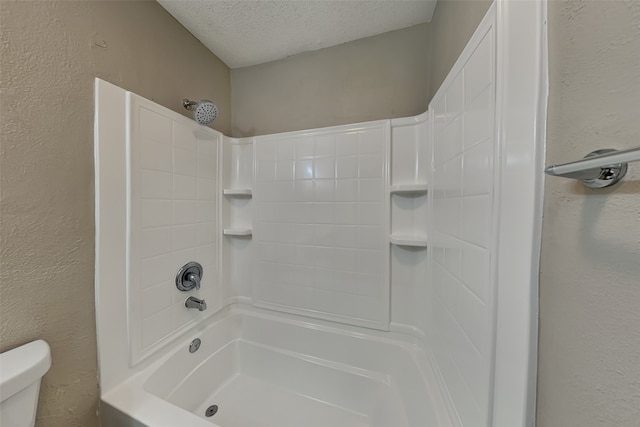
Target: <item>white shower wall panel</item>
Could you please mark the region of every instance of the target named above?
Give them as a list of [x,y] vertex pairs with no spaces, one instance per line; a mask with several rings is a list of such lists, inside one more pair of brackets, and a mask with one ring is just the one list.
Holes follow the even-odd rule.
[[253,288],[253,304],[260,307],[373,328],[388,329],[389,321],[388,226],[388,165],[390,130],[389,120],[363,124],[259,137],[255,138],[256,167],[254,236],[257,243],[256,272]]
[[493,379],[493,352],[495,331],[494,306],[495,279],[491,263],[496,257],[494,214],[494,181],[497,175],[494,159],[498,153],[495,131],[495,65],[494,14],[490,12],[445,82],[430,104],[433,148],[432,161],[431,221],[430,281],[434,287],[434,299],[432,321],[432,332],[435,339],[434,352],[446,386],[463,426],[473,427],[490,425]]
[[[129,192],[128,197],[129,220],[128,225],[129,244],[128,263],[128,318],[131,363],[135,363],[183,330],[219,308],[218,223],[219,190],[218,185],[218,153],[221,135],[216,132],[198,125],[193,121],[134,94],[127,93],[128,123],[127,135]],[[201,289],[188,292],[176,290],[175,275],[179,267],[191,261],[199,262],[204,270]],[[184,301],[190,295],[205,299],[210,309],[203,313],[185,308]]]

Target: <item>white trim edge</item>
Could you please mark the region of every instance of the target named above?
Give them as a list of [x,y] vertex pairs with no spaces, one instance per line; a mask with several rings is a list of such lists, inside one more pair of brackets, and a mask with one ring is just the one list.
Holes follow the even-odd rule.
[[546,0],[497,0],[497,117],[500,131],[501,161],[500,197],[505,200],[517,198],[521,203],[500,204],[500,221],[497,305],[497,326],[494,385],[493,427],[533,427],[535,423],[536,370],[537,362],[537,327],[538,279],[542,218],[542,193],[548,83],[547,64]]

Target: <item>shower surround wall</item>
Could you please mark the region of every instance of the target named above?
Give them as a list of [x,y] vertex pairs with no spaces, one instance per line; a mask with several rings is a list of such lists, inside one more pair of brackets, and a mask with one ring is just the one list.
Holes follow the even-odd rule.
[[[128,172],[127,206],[118,203],[121,214],[128,209],[128,242],[118,243],[127,246],[127,287],[110,301],[126,300],[126,322],[120,323],[120,332],[131,338],[120,354],[133,367],[181,333],[230,303],[250,303],[254,306],[384,330],[390,329],[389,236],[390,232],[389,177],[391,122],[385,121],[244,139],[227,138],[138,96],[97,79],[98,103],[127,105],[127,113],[98,128],[97,141],[127,139],[127,153],[111,153]],[[420,162],[416,161],[417,137],[426,138],[426,124],[424,116],[419,120],[406,120],[393,127],[399,169],[407,159],[425,175],[426,151],[420,150]],[[180,293],[175,286],[175,273],[180,266],[194,260],[205,267],[201,290]],[[209,308],[203,312],[184,308],[184,300],[192,295],[205,299]],[[107,157],[118,145],[102,142],[96,150],[98,157]],[[116,233],[103,232],[99,247],[109,247]],[[98,193],[108,194],[110,179],[101,178]],[[112,325],[99,325],[99,334],[114,334]],[[396,172],[399,187],[411,185],[409,179]],[[398,318],[415,318],[411,310],[398,310]],[[410,301],[412,296],[403,290],[396,292],[401,301]],[[111,133],[126,125],[124,136]],[[116,262],[111,270],[122,268]],[[219,157],[225,167],[219,169]]]
[[[415,191],[417,179],[421,197],[426,194],[426,153],[417,138],[426,143],[426,116],[396,121],[384,121],[245,139],[228,138],[158,105],[100,80],[96,80],[98,125],[96,129],[98,240],[98,333],[101,350],[109,353],[101,359],[101,385],[106,392],[167,351],[167,344],[192,327],[198,328],[227,304],[239,303],[384,330],[403,328],[402,323],[390,324],[390,296],[406,302],[416,298],[409,283],[402,283],[401,289],[391,291],[389,277],[390,191]],[[182,293],[175,290],[174,273],[186,261],[199,261],[204,267],[202,290]],[[206,298],[209,307],[203,313],[185,308],[183,301],[191,294]],[[396,159],[395,190],[389,187],[390,141],[393,134]],[[417,318],[411,311],[424,312],[424,305],[417,302],[410,307],[398,307],[398,320]],[[414,257],[400,257],[405,263],[400,279],[408,277]],[[413,279],[413,285],[427,278],[424,270]],[[407,174],[403,167],[413,165],[414,174]],[[424,260],[425,246],[421,244],[419,260]],[[411,237],[407,227],[401,244]]]
[[386,330],[389,324],[388,233],[388,181],[389,121],[298,133],[256,137],[256,228],[257,254],[254,260],[257,270],[252,299],[255,306]]
[[430,218],[431,222],[430,282],[434,288],[435,297],[431,327],[437,343],[434,347],[439,366],[464,425],[489,425],[491,402],[492,363],[494,357],[492,348],[495,332],[493,313],[496,282],[492,261],[496,259],[496,221],[494,183],[497,171],[495,167],[498,143],[495,133],[495,52],[494,25],[485,23],[476,33],[470,44],[475,47],[474,51],[460,59],[430,104],[433,126],[432,182]]
[[179,267],[191,261],[199,262],[203,268],[201,288],[188,293],[207,301],[209,310],[215,311],[222,307],[219,292],[219,257],[218,208],[219,204],[218,167],[218,155],[221,138],[219,134],[205,127],[195,127],[192,120],[159,110],[156,104],[130,93],[129,97],[130,161],[130,200],[131,212],[130,243],[129,315],[133,365],[154,350],[154,345],[178,335],[180,331],[201,320],[203,314],[197,310],[184,310],[185,293],[176,289],[174,275]]
[[[217,224],[221,280],[207,297],[213,304],[207,312],[193,314],[193,327],[179,330],[186,323],[174,322],[149,338],[134,333],[140,322],[136,304],[136,274],[126,275],[119,249],[128,248],[128,263],[138,263],[135,238],[135,220],[134,197],[127,200],[121,172],[128,169],[132,195],[136,195],[134,178],[145,167],[132,161],[138,148],[123,145],[124,138],[135,144],[162,137],[141,131],[144,121],[127,121],[122,110],[136,111],[135,96],[98,80],[97,174],[98,220],[98,321],[101,350],[101,381],[106,402],[157,421],[157,413],[181,414],[151,390],[145,380],[161,365],[182,351],[169,343],[184,345],[222,320],[233,318],[219,344],[257,334],[242,318],[267,315],[312,329],[326,328],[355,342],[410,340],[415,365],[401,375],[438,388],[435,413],[457,427],[508,427],[533,425],[532,387],[535,363],[535,292],[540,216],[539,194],[543,139],[545,94],[544,63],[544,5],[521,1],[506,9],[502,3],[492,6],[430,105],[428,115],[242,139],[229,138],[208,130],[207,153],[223,160],[216,177],[184,166],[173,150],[171,175],[166,157],[147,168],[156,170],[163,161],[174,185],[190,173],[209,181],[221,197],[217,212],[207,212],[205,223]],[[283,326],[274,329],[263,344],[278,353],[319,362],[318,350],[307,336],[287,335]],[[178,252],[181,236],[164,230],[167,218],[158,228],[151,224],[155,243],[147,247],[154,252],[164,239],[166,251]],[[361,374],[370,360],[358,356],[346,366],[339,359],[322,359],[322,364]],[[170,120],[178,120],[171,112],[144,100],[144,107]],[[173,276],[167,272],[154,292],[164,293]],[[214,380],[204,392],[213,396],[224,386]],[[202,130],[193,122],[179,120],[194,136]],[[293,355],[287,347],[302,343],[305,352]],[[209,366],[221,374],[230,373],[211,359]],[[171,142],[174,148],[183,141],[176,137],[174,121]],[[187,364],[180,369],[186,375],[198,367]],[[178,298],[173,309],[187,313]],[[382,363],[390,367],[400,362],[396,358]],[[199,197],[198,184],[187,191]],[[170,195],[166,192],[150,195],[162,199]],[[222,310],[215,309],[234,303],[241,305]],[[239,345],[240,355],[252,347]],[[189,410],[189,420],[201,413]],[[131,396],[141,405],[130,406]],[[282,372],[297,377],[296,370]]]

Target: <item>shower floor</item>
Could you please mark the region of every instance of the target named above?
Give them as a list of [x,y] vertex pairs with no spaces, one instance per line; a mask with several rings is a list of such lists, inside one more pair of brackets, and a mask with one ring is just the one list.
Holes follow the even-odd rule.
[[222,427],[366,427],[370,424],[367,416],[317,400],[277,386],[269,382],[241,374],[237,374],[215,393],[197,410],[197,414],[204,414],[208,406],[215,403],[219,408],[216,414],[207,419]]

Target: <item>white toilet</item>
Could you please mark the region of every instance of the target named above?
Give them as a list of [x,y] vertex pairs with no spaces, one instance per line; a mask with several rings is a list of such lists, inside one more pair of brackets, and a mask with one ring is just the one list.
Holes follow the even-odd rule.
[[37,406],[41,379],[51,366],[50,346],[43,340],[37,340],[14,349],[0,354],[0,427],[33,427],[35,423]]

